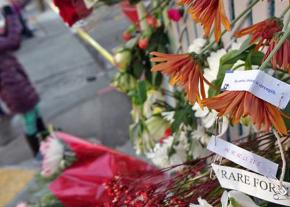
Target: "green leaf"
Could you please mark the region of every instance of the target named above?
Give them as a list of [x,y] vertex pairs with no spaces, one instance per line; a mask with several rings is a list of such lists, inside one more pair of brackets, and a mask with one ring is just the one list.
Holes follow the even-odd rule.
[[152,84],[156,87],[160,87],[162,83],[163,77],[161,73],[159,72],[157,72],[153,74],[153,83]]
[[125,43],[125,48],[129,49],[133,49],[136,45],[137,47],[137,43],[139,38],[137,35],[136,37],[132,38],[128,41]]
[[243,207],[233,198],[229,198],[230,202],[230,206],[233,207]]
[[139,81],[136,87],[133,91],[129,93],[129,96],[131,96],[133,103],[137,105],[143,105],[147,98],[147,85],[145,81]]
[[257,51],[253,49],[249,52],[249,53],[244,61],[245,61],[245,65],[246,69],[251,69],[252,67],[252,65],[261,65],[262,61],[264,57],[264,53],[260,52],[261,51]]
[[[248,45],[250,46],[246,46],[241,50],[233,50],[224,55],[220,60],[220,64],[219,71],[217,77],[217,79],[213,82],[216,87],[220,88],[224,78],[226,71],[231,70],[234,64],[239,60],[244,60],[245,62],[246,68],[251,68],[252,65],[260,65],[261,62],[263,58],[263,53],[254,50],[254,46],[252,45]],[[210,89],[209,91],[209,95],[210,97],[219,93],[219,90]]]
[[132,65],[133,71],[134,78],[135,76],[138,80],[140,78],[143,72],[143,68],[142,63],[141,65],[139,61],[133,61]]
[[193,127],[195,127],[196,123],[195,124],[194,112],[191,105],[187,105],[183,106],[180,106],[180,108],[176,109],[174,116],[174,122],[172,124],[172,130],[175,132],[179,130],[181,124],[184,124]]
[[248,49],[250,47],[251,47],[250,41],[252,36],[250,36],[252,35],[248,36],[248,38],[244,41],[239,49],[242,51],[244,51]]

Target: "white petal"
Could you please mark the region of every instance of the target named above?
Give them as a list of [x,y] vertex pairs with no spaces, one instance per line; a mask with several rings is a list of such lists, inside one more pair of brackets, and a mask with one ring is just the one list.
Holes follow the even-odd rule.
[[242,207],[260,207],[258,206],[257,206],[251,198],[243,193],[238,191],[231,191],[228,193],[230,198],[234,198]]
[[229,201],[228,192],[226,191],[224,191],[222,195],[221,200],[222,207],[228,207],[228,199]]

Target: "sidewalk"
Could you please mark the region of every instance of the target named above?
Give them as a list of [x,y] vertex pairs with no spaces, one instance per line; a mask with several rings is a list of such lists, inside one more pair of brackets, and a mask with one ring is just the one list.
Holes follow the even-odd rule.
[[[21,49],[17,53],[18,58],[27,71],[41,96],[40,108],[46,122],[54,125],[66,132],[85,138],[96,139],[100,142],[108,146],[115,147],[125,144],[128,139],[128,126],[130,122],[130,105],[127,97],[120,93],[109,87],[111,78],[115,71],[115,68],[106,68],[100,63],[105,60],[96,60],[97,54],[92,50],[88,50],[86,46],[65,26],[58,16],[52,11],[48,11],[44,13],[31,18],[33,25],[36,29],[36,37],[23,41]],[[100,9],[100,15],[103,15],[102,20],[97,23],[98,29],[91,31],[95,39],[109,49],[112,49],[121,43],[121,39],[120,35],[128,23],[121,17],[118,9],[109,12],[105,9]],[[0,146],[0,165],[9,165],[19,163],[31,158],[30,152],[22,136],[21,124],[18,120],[17,129],[11,131],[11,138],[12,142],[4,146]],[[87,77],[97,77],[97,81],[91,82],[87,81]],[[108,27],[109,24],[111,29],[106,28],[106,32],[98,28]],[[109,31],[110,37],[113,41],[108,42],[107,37]],[[32,5],[28,9],[35,13]],[[1,123],[0,131],[3,132],[2,125]]]
[[[129,153],[134,153],[128,141],[128,126],[130,122],[130,104],[126,96],[116,91],[110,87],[111,78],[114,74],[116,69],[109,67],[104,67],[104,60],[92,49],[76,37],[63,23],[60,19],[57,14],[50,10],[44,13],[32,16],[30,20],[36,30],[34,38],[23,41],[21,49],[17,53],[18,58],[25,68],[31,79],[41,96],[40,108],[46,123],[52,124],[57,127],[68,133],[110,146]],[[22,130],[21,117],[18,117],[12,127],[8,120],[2,120],[0,126],[0,168],[0,172],[5,173],[11,169],[17,173],[27,172],[25,169],[36,170],[38,166],[33,160],[29,149],[23,137]],[[102,21],[97,22],[98,29],[89,31],[97,41],[109,50],[117,46],[121,43],[121,39],[120,35],[127,26],[126,20],[120,16],[120,10],[116,8],[109,12],[105,8],[99,11],[98,16],[102,17]],[[17,203],[26,199],[30,193],[28,190],[34,187],[34,181],[29,178],[25,182],[29,181],[26,188],[21,185],[20,191],[14,199],[7,207],[14,207]],[[28,9],[30,13],[35,13],[34,5],[30,5]],[[86,80],[91,77],[97,77],[96,81],[90,82]],[[17,180],[6,177],[10,181],[9,185]],[[11,141],[4,146],[4,138]],[[107,36],[108,31],[112,41],[108,41]]]

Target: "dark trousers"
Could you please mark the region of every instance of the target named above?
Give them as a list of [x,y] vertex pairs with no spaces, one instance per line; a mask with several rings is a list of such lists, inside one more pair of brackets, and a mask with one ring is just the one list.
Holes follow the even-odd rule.
[[47,130],[43,120],[42,117],[41,117],[37,107],[36,108],[29,112],[23,115],[24,116],[25,124],[25,134],[27,142],[29,145],[34,156],[38,154],[40,147],[40,143],[43,138],[45,137],[41,136],[43,132],[44,132]]

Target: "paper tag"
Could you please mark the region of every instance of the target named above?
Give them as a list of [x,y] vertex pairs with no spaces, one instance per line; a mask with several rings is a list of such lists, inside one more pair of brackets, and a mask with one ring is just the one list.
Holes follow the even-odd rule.
[[[278,180],[274,180],[248,171],[235,168],[212,164],[212,167],[219,181],[220,185],[224,188],[241,191],[242,192],[255,197],[274,203],[280,204],[281,205],[290,206],[290,202],[289,191],[285,193],[280,187],[280,183]],[[290,189],[290,183],[283,182],[284,189]]]
[[286,107],[289,101],[290,97],[290,85],[279,80],[265,73],[260,70],[248,70],[246,71],[235,71],[231,73],[226,73],[222,86],[222,90],[237,91],[247,91],[264,100],[282,109]]
[[97,2],[99,0],[84,0],[85,5],[87,9],[91,9]]
[[253,171],[269,177],[275,178],[278,170],[278,164],[275,163],[271,161],[253,153],[219,138],[213,136],[210,140],[208,144],[207,149],[229,160],[236,163],[241,166]]

